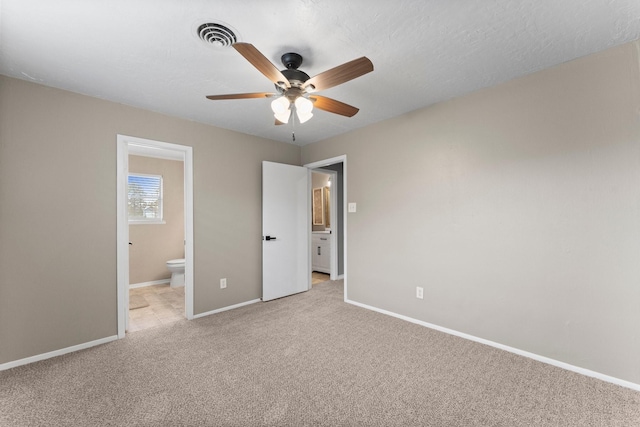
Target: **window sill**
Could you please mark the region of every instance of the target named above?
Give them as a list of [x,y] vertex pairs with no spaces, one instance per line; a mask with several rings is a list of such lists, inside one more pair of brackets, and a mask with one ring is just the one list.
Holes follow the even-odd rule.
[[129,220],[129,225],[159,225],[166,224],[166,221],[162,220],[141,221],[131,220]]

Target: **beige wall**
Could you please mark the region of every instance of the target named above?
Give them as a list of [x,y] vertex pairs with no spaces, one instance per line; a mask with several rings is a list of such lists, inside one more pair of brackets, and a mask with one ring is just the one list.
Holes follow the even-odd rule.
[[133,244],[129,249],[129,283],[134,284],[169,279],[171,275],[166,266],[166,261],[184,257],[184,162],[134,155],[129,155],[129,173],[135,173],[161,175],[163,183],[163,224],[130,224],[129,229],[129,239]]
[[[194,171],[194,314],[260,298],[261,293],[261,161],[266,160],[300,165],[300,147],[250,136],[10,78],[0,77],[0,364],[88,342],[117,334],[116,291],[116,136],[120,134],[185,145],[193,147]],[[220,290],[218,279],[228,277],[228,288]]]
[[[322,142],[303,147],[302,160],[306,163],[347,154],[348,200],[359,204],[357,213],[348,214],[348,298],[352,300],[640,384],[640,135],[640,78],[638,68],[638,43],[632,43],[569,63]],[[415,299],[415,286],[424,286],[424,300]]]

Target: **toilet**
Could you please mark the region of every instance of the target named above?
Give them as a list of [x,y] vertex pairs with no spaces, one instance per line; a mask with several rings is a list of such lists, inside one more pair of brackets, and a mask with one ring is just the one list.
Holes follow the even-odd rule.
[[185,285],[185,280],[184,276],[185,270],[185,258],[181,259],[173,259],[166,262],[168,270],[172,273],[170,281],[170,287],[180,287]]

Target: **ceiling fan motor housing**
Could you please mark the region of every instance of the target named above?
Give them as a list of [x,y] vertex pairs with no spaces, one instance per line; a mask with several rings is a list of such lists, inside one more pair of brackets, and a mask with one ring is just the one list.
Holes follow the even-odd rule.
[[[303,57],[296,53],[291,52],[281,55],[281,63],[287,68],[281,72],[288,80],[292,87],[301,87],[306,81],[310,79],[310,76],[297,68],[303,63]],[[282,92],[282,88],[280,88],[276,85],[280,92]]]
[[288,79],[292,86],[302,85],[305,82],[311,78],[305,72],[298,70],[290,69],[280,71]]
[[303,61],[303,57],[299,54],[291,52],[290,53],[286,53],[281,56],[281,61],[287,69],[294,69],[294,70],[299,68]]

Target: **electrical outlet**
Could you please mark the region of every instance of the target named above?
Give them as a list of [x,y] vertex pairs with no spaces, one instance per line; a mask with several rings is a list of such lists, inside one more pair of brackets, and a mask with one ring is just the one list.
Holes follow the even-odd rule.
[[423,299],[423,288],[421,287],[416,287],[416,298],[421,299]]
[[221,289],[225,289],[227,286],[227,279],[225,278],[221,278],[220,281],[220,287]]

